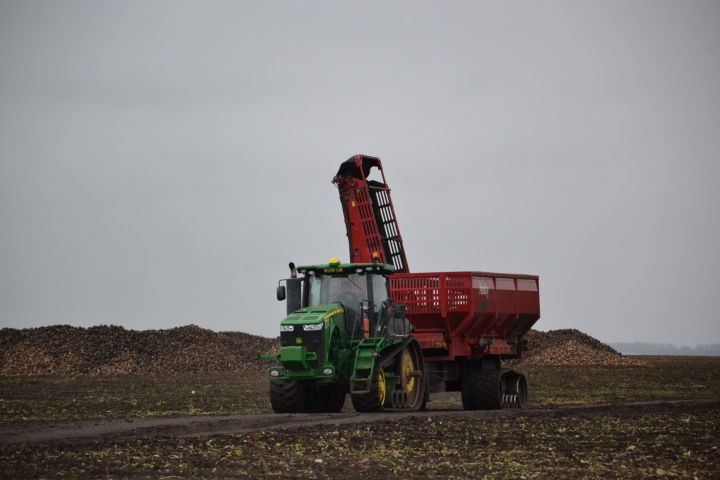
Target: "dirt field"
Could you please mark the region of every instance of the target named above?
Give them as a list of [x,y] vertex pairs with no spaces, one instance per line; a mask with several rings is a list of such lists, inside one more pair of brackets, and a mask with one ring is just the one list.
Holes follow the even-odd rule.
[[[720,400],[669,402],[625,406],[561,407],[511,412],[436,412],[361,416],[352,414],[321,415],[315,424],[308,424],[308,414],[294,419],[292,415],[273,416],[275,425],[260,425],[257,418],[223,419],[182,418],[175,424],[119,429],[101,436],[50,441],[5,444],[0,447],[2,478],[356,478],[523,478],[717,478],[720,437]],[[207,430],[209,423],[220,427],[253,430],[236,433]]]
[[461,412],[457,393],[435,395],[429,411],[416,414],[357,415],[349,408],[337,415],[269,415],[265,380],[263,374],[144,376],[0,377],[0,478],[384,478],[401,476],[409,478],[720,478],[720,357],[641,357],[648,367],[526,367],[531,386],[531,408],[521,411]]
[[[0,423],[70,420],[94,418],[121,418],[137,416],[262,414],[271,412],[267,395],[268,385],[264,369],[248,373],[218,373],[165,375],[65,376],[0,376]],[[527,367],[522,369],[529,377],[530,407],[590,403],[707,398],[720,398],[720,357],[641,357],[648,367]],[[446,393],[432,396],[429,409],[460,409],[459,393]],[[351,411],[348,400],[345,411]]]

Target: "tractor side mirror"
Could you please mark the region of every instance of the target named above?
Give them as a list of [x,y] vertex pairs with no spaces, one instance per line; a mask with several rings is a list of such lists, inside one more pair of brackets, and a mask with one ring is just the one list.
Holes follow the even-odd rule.
[[278,285],[276,293],[278,301],[282,301],[286,299],[286,287],[283,285]]

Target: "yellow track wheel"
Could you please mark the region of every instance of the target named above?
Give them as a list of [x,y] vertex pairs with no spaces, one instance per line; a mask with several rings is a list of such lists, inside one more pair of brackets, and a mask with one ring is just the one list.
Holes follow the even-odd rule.
[[384,372],[382,369],[379,369],[377,376],[377,389],[378,399],[381,406],[385,403],[387,392],[387,387]]
[[402,387],[407,396],[407,406],[414,409],[420,398],[420,388],[421,382],[417,379],[421,374],[419,367],[420,363],[415,350],[405,347],[401,355],[401,381]]
[[376,412],[383,411],[388,389],[384,372],[382,368],[377,367],[374,373],[374,378],[368,391],[360,393],[351,393],[351,399],[354,409],[359,412]]

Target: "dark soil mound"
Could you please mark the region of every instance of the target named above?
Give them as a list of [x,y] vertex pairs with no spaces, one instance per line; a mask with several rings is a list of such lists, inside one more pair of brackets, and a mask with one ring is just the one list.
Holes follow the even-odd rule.
[[62,325],[21,330],[5,328],[0,330],[0,375],[26,375],[121,374],[190,372],[194,373],[247,371],[264,369],[268,364],[257,359],[259,354],[275,352],[278,348],[278,340],[237,332],[216,332],[193,325],[164,330],[135,331],[116,326],[102,326],[83,328]]

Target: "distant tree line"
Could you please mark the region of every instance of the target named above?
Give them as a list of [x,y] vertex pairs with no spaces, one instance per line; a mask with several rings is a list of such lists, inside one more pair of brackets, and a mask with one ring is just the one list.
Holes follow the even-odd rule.
[[697,345],[693,347],[683,346],[678,346],[671,344],[666,344],[639,342],[617,342],[610,344],[613,348],[623,354],[632,355],[679,355],[702,356],[720,356],[720,344]]

